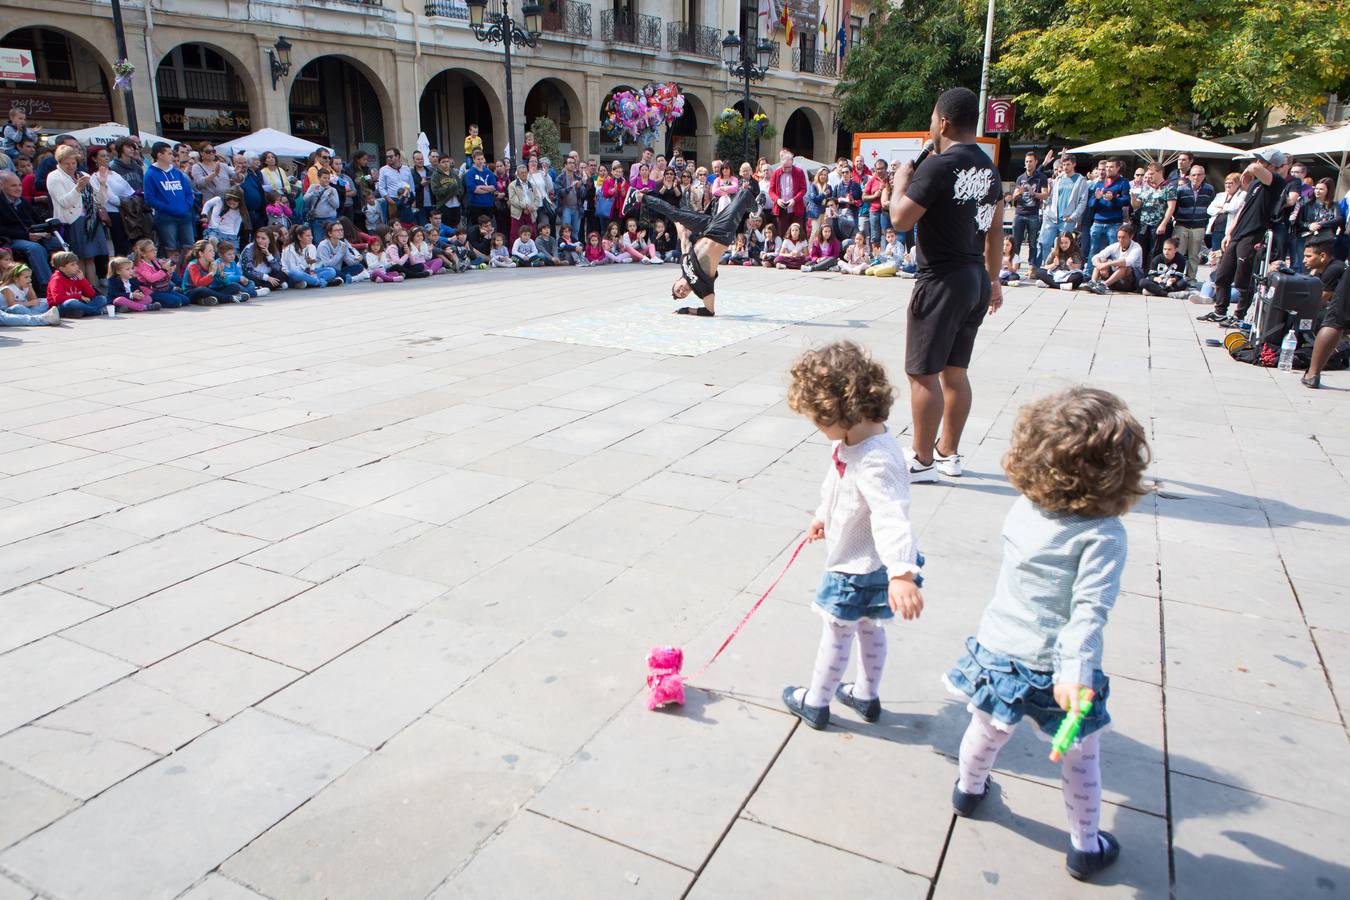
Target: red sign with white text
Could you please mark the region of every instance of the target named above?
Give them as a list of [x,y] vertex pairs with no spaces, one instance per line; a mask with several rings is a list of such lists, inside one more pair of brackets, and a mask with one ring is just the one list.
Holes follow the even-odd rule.
[[990,98],[986,111],[985,134],[1011,133],[1014,129],[1015,119],[1015,104],[1012,98],[1008,97]]

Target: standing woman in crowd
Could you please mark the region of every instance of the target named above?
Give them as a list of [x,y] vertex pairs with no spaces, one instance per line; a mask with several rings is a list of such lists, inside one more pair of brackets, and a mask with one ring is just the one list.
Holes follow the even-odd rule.
[[731,204],[740,187],[740,181],[733,173],[730,164],[722,163],[716,165],[716,177],[711,186],[711,196],[717,205],[717,212],[721,212]]
[[71,251],[79,260],[84,276],[91,284],[97,281],[96,262],[98,256],[111,256],[107,230],[98,217],[91,176],[77,171],[82,153],[75,147],[64,145],[58,148],[56,155],[56,166],[48,176],[46,184],[53,206],[53,214],[64,226],[62,234]]
[[216,197],[223,197],[226,191],[236,183],[236,173],[224,160],[220,159],[213,146],[206,144],[200,149],[200,160],[190,166],[190,176],[193,186],[203,203]]
[[611,165],[609,175],[603,181],[597,201],[597,211],[603,231],[608,234],[610,225],[622,217],[621,213],[628,190],[628,184],[623,173],[623,167],[620,161],[616,160]]
[[824,221],[825,202],[832,194],[829,184],[829,171],[828,167],[823,166],[817,169],[809,185],[805,196],[806,210],[806,219],[811,231],[811,236],[814,241],[819,235],[821,227]]
[[279,166],[276,154],[270,151],[266,151],[261,156],[261,162],[260,175],[264,184],[264,190],[273,192],[283,199],[289,199],[290,193],[288,178],[284,170]]
[[127,256],[132,248],[123,225],[120,210],[122,200],[132,196],[135,192],[131,185],[110,167],[110,154],[107,147],[95,145],[88,150],[87,158],[98,219],[107,227],[115,253],[119,256]]
[[1224,179],[1224,193],[1217,195],[1207,210],[1210,217],[1207,227],[1207,245],[1211,251],[1219,249],[1226,234],[1228,223],[1240,210],[1246,199],[1246,191],[1241,188],[1241,177],[1239,173],[1229,173]]
[[685,191],[685,201],[689,209],[702,213],[707,212],[711,199],[711,187],[708,180],[708,172],[706,168],[700,166],[695,170],[688,186]]
[[1313,238],[1328,235],[1338,235],[1344,228],[1346,223],[1339,206],[1334,200],[1335,184],[1331,178],[1325,177],[1316,182],[1312,199],[1304,202],[1299,211],[1297,222],[1295,251],[1298,271],[1302,271],[1302,251],[1307,242]]
[[118,139],[113,145],[110,168],[124,179],[135,193],[143,190],[143,175],[144,167],[139,139],[128,136]]
[[1162,165],[1151,161],[1145,171],[1142,185],[1129,193],[1131,207],[1137,211],[1140,223],[1137,238],[1146,264],[1152,259],[1154,254],[1161,251],[1162,243],[1170,233],[1177,203],[1177,183],[1165,181]]
[[434,205],[431,187],[432,170],[427,166],[422,152],[418,150],[413,152],[411,166],[413,185],[413,197],[414,217],[417,224],[423,226],[428,222],[430,213]]

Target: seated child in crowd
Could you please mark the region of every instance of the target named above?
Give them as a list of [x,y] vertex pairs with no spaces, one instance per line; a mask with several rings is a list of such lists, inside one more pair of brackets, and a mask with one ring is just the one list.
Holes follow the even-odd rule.
[[658,259],[663,262],[676,263],[680,261],[680,248],[675,233],[666,229],[666,223],[664,219],[656,219],[653,224],[654,230],[654,235],[652,239],[652,244]]
[[1101,669],[1104,627],[1119,594],[1126,560],[1126,530],[1120,519],[1145,492],[1141,478],[1150,458],[1145,432],[1118,397],[1096,388],[1075,387],[1030,403],[1019,414],[1002,464],[1009,482],[1021,492],[1004,524],[1002,568],[976,635],[966,640],[966,652],[945,677],[950,690],[967,702],[972,716],[959,748],[959,773],[953,792],[953,808],[958,816],[972,816],[989,792],[991,769],[1022,718],[1030,718],[1046,739],[1053,737],[1066,714],[1076,713],[1089,689],[1092,703],[1073,746],[1062,756],[1061,781],[1070,839],[1066,859],[1069,874],[1082,880],[1111,865],[1121,851],[1118,839],[1099,828],[1101,805],[1099,733],[1112,721],[1107,708],[1111,684]]
[[832,226],[827,223],[821,225],[816,239],[812,241],[807,263],[801,267],[803,272],[811,272],[828,271],[836,267],[842,254],[839,242],[835,237]]
[[1185,273],[1188,262],[1186,256],[1180,253],[1178,239],[1169,236],[1163,243],[1161,252],[1155,255],[1149,264],[1149,269],[1140,285],[1141,291],[1146,295],[1184,298],[1189,295],[1189,286]]
[[76,254],[68,251],[60,251],[51,256],[53,275],[47,286],[47,303],[59,309],[62,317],[71,318],[105,315],[108,302],[105,296],[99,294],[82,273],[80,260]]
[[489,259],[490,268],[512,268],[517,267],[517,262],[511,257],[510,250],[506,247],[504,234],[495,233],[492,238],[492,246]]
[[218,259],[216,265],[216,276],[211,287],[227,292],[233,292],[239,295],[241,301],[267,295],[269,291],[252,283],[244,274],[241,266],[237,259],[236,245],[228,241],[221,241],[217,246]]
[[565,224],[561,226],[558,244],[558,253],[560,261],[565,265],[582,265],[586,263],[583,246],[574,239],[573,231],[570,225]]
[[1016,286],[1020,284],[1021,270],[1021,261],[1015,250],[1011,237],[1005,237],[1003,243],[1002,257],[999,278],[1000,283],[1005,286]]
[[215,248],[211,241],[203,239],[194,244],[189,253],[189,262],[184,272],[183,289],[192,302],[207,306],[215,305],[221,301],[239,303],[249,299],[237,286],[228,286],[218,278],[220,274],[220,262],[216,259]]
[[511,258],[517,266],[540,267],[546,264],[545,257],[540,253],[536,244],[532,238],[532,229],[528,226],[523,226],[519,229],[518,236],[511,249]]
[[173,273],[176,264],[174,260],[161,261],[157,256],[157,247],[151,239],[142,239],[133,246],[133,273],[142,287],[150,292],[151,299],[165,308],[177,308],[188,305],[190,301],[187,295],[178,290]]
[[[807,417],[834,444],[821,489],[821,499],[807,533],[807,541],[826,540],[825,570],[813,605],[825,621],[809,687],[787,686],[782,693],[783,704],[813,729],[824,729],[830,721],[830,703],[837,700],[868,722],[877,722],[881,709],[878,693],[887,653],[886,622],[899,613],[906,620],[918,618],[923,608],[921,565],[909,512],[908,464],[893,433],[885,426],[895,397],[884,368],[852,342],[841,341],[804,353],[792,366],[787,402],[791,410]],[[860,649],[856,682],[840,684],[856,637]]]
[[47,302],[37,296],[33,286],[32,270],[25,264],[15,263],[6,268],[0,276],[0,326],[27,326],[56,325],[60,323],[61,314],[57,308],[48,306]]
[[386,270],[386,258],[384,252],[384,243],[378,235],[372,235],[368,243],[364,256],[365,265],[372,281],[378,283],[396,283],[404,281],[404,275]]
[[155,301],[134,275],[134,262],[128,258],[115,256],[110,259],[106,278],[107,290],[113,304],[120,309],[131,311],[161,310],[161,304]]
[[545,220],[539,224],[539,232],[535,242],[538,252],[544,260],[545,265],[552,266],[565,265],[558,254],[558,240],[553,237],[551,225]]
[[742,232],[736,235],[733,245],[726,250],[721,259],[721,264],[746,266],[751,264],[746,234]]
[[863,275],[871,265],[871,258],[869,254],[865,236],[859,231],[855,235],[838,267],[842,273],[854,275]]

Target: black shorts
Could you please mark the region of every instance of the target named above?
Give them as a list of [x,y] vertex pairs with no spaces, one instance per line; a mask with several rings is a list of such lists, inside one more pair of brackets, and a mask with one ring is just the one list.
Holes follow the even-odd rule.
[[1332,298],[1321,310],[1318,317],[1317,328],[1333,328],[1343,331],[1350,331],[1350,290],[1342,286],[1334,292]]
[[968,368],[977,333],[988,310],[992,291],[987,271],[983,267],[969,266],[940,274],[920,275],[916,281],[907,316],[906,355],[905,372],[910,375],[935,375],[947,367]]

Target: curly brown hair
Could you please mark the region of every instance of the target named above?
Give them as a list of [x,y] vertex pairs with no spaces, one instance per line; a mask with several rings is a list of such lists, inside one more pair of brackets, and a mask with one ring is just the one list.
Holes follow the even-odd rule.
[[1144,430],[1119,397],[1104,390],[1078,386],[1024,405],[1013,428],[1011,441],[1003,459],[1003,468],[1011,484],[1037,506],[1055,513],[1069,513],[1091,518],[1117,516],[1127,512],[1143,493],[1142,475],[1151,458]]
[[803,353],[789,369],[792,382],[787,398],[789,408],[812,419],[819,426],[842,425],[848,429],[866,420],[884,422],[888,418],[894,396],[883,366],[875,361],[858,345],[849,341],[840,341]]

